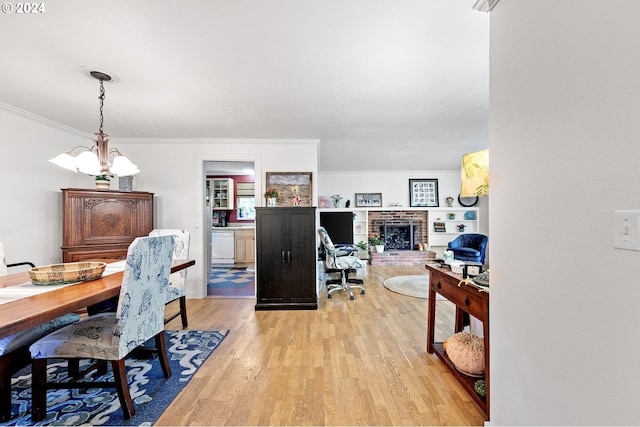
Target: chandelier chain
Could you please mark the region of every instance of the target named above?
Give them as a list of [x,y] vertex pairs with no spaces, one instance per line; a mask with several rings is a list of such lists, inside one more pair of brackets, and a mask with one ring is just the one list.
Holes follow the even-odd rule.
[[100,102],[100,118],[99,131],[102,135],[103,131],[103,108],[105,96],[104,84],[102,79],[100,79],[100,94],[99,98]]

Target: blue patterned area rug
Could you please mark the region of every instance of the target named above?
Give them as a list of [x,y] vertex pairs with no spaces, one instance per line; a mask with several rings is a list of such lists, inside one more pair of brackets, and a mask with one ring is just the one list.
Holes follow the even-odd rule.
[[208,287],[213,288],[243,288],[253,283],[255,276],[254,272],[244,269],[233,268],[225,269],[216,269],[212,269],[210,278],[208,283]]
[[[31,400],[31,381],[30,366],[14,375],[12,379],[12,412],[15,417],[3,425],[153,425],[177,395],[187,384],[198,369],[224,339],[230,331],[179,330],[181,331],[165,331],[167,349],[173,376],[165,380],[157,357],[141,358],[131,358],[126,360],[128,380],[136,414],[129,420],[124,419],[115,389],[101,388],[81,390],[47,390],[47,417],[36,424],[32,423],[30,414]],[[66,377],[66,362],[48,364],[48,374],[62,377]],[[110,368],[108,373],[95,379],[97,381],[113,380]]]
[[255,297],[255,273],[251,270],[240,268],[229,268],[225,269],[217,268],[213,268],[210,277],[207,288],[207,295],[212,297],[227,298],[250,298]]

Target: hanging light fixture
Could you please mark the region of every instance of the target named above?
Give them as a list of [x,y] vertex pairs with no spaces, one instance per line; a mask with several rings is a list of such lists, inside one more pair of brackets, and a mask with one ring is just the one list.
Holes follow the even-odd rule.
[[464,154],[462,158],[461,177],[461,184],[460,197],[466,197],[485,196],[489,194],[489,150],[485,149],[480,151]]
[[[111,81],[112,77],[99,71],[90,71],[88,74],[100,81],[100,115],[99,132],[95,133],[96,137],[96,143],[93,147],[77,146],[68,151],[57,156],[49,161],[57,165],[75,172],[79,172],[95,176],[115,175],[122,176],[131,176],[140,172],[137,166],[130,161],[127,157],[123,156],[117,148],[113,148],[109,149],[108,143],[109,143],[108,135],[103,132],[103,111],[105,95],[104,85],[104,81]],[[109,163],[109,158],[114,153],[113,163]],[[77,155],[73,152],[78,149],[83,149]]]

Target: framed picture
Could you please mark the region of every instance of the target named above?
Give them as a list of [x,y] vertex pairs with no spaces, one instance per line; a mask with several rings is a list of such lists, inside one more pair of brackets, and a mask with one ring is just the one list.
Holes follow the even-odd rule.
[[382,207],[382,193],[355,193],[355,207]]
[[330,202],[328,197],[324,196],[319,196],[318,199],[318,208],[329,208],[330,206]]
[[439,207],[438,184],[438,179],[409,179],[409,185],[410,207]]
[[312,172],[266,172],[266,190],[275,189],[278,193],[276,206],[312,206]]
[[446,232],[446,227],[444,222],[434,222],[434,232]]

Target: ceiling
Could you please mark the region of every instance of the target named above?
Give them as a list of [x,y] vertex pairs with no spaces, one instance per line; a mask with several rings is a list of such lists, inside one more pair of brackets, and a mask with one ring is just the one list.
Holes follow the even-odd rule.
[[0,29],[0,102],[90,134],[98,131],[98,81],[86,75],[87,70],[98,70],[116,76],[116,83],[105,83],[104,131],[114,138],[319,138],[319,171],[368,170],[435,170],[459,168],[461,154],[488,147],[488,116],[489,14],[473,11],[473,0],[59,0],[45,3],[45,12],[30,16],[4,12]]

